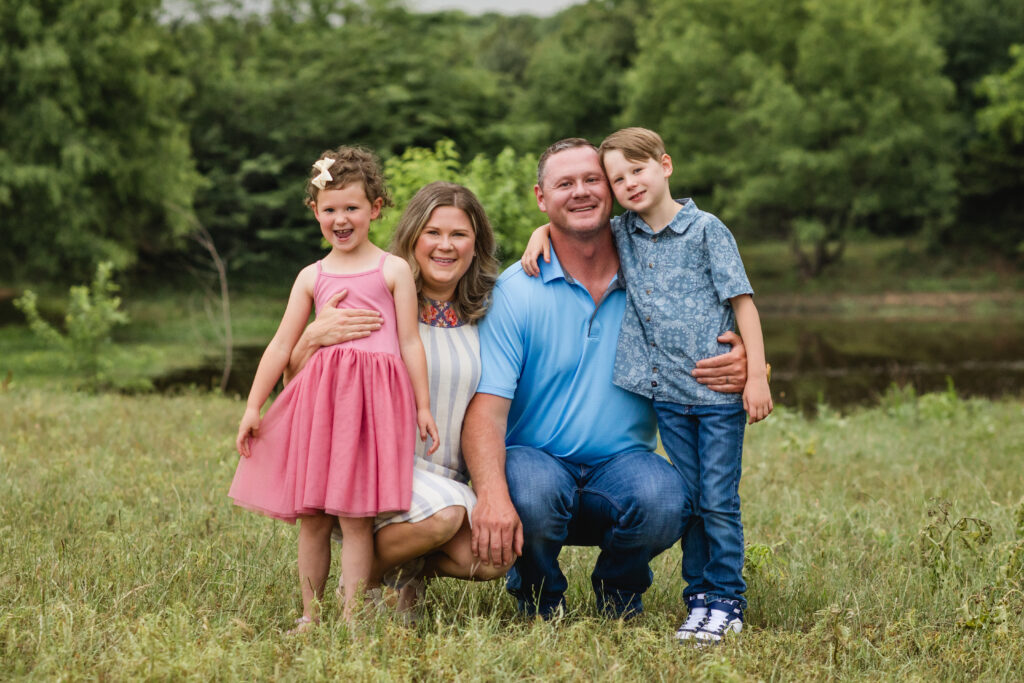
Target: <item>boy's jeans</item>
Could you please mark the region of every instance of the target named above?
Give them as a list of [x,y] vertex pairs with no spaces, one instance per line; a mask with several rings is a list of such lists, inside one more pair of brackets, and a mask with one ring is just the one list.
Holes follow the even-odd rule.
[[667,454],[679,470],[688,489],[688,498],[698,501],[697,512],[685,521],[682,539],[682,575],[687,584],[683,596],[705,593],[707,602],[720,599],[738,601],[740,608],[745,610],[746,602],[742,596],[746,589],[742,574],[744,558],[744,545],[738,488],[741,474],[741,459],[746,416],[741,403],[718,405],[687,405],[654,401],[661,439]]
[[684,521],[691,516],[684,484],[677,470],[663,458],[650,452],[635,452],[618,455],[594,467],[570,463],[534,448],[516,446],[507,449],[506,474],[511,499],[523,524],[524,540],[523,553],[508,574],[507,589],[518,599],[520,611],[549,618],[565,602],[566,578],[560,569],[557,557],[564,545],[596,545],[602,549],[591,577],[599,609],[615,617],[630,617],[643,611],[641,595],[653,582],[648,562],[679,539]]

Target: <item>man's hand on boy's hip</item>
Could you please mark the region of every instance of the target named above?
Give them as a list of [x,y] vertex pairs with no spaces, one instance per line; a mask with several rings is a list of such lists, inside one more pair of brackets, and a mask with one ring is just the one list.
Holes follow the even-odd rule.
[[746,385],[747,375],[747,356],[745,347],[739,335],[734,332],[725,332],[717,338],[719,342],[733,345],[730,351],[721,355],[698,361],[695,368],[691,374],[700,383],[716,391],[724,393],[741,393]]

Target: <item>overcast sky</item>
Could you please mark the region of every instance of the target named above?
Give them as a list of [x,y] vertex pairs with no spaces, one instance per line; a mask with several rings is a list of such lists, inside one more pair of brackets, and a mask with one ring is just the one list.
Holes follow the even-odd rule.
[[489,11],[497,11],[506,14],[528,13],[540,16],[547,16],[555,13],[573,4],[579,4],[584,0],[411,0],[408,6],[424,11],[429,11],[443,9],[460,9],[469,13],[483,13]]

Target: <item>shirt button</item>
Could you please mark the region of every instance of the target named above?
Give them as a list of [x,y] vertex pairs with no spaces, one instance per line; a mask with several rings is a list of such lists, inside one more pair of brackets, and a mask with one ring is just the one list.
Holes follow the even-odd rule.
[[658,240],[659,239],[655,236],[652,240],[653,243],[656,243]]
[[651,321],[651,317],[650,316],[646,316],[646,321],[649,322]]
[[652,370],[653,373],[657,373],[658,372],[658,368],[657,367],[653,367]]
[[649,264],[649,268],[653,269],[653,262],[650,262]]
[[648,295],[650,295],[652,290],[651,289],[647,289],[645,293]]
[[657,381],[652,381],[651,384],[652,387],[657,387],[658,385]]
[[651,347],[656,347],[656,342],[651,342]]

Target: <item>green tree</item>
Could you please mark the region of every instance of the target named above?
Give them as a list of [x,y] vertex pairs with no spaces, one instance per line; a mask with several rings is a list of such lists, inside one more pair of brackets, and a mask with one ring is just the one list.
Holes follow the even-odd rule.
[[1001,123],[992,128],[993,117],[1001,117],[1006,104],[999,90],[1015,61],[1010,49],[1013,44],[1024,40],[1024,4],[1016,0],[931,0],[930,4],[941,19],[939,38],[948,56],[945,72],[956,86],[961,123],[955,138],[960,153],[956,173],[960,194],[960,209],[956,222],[932,234],[937,246],[978,247],[1013,254],[1021,238],[1019,227],[1022,204],[1018,197],[1024,196],[1024,175],[1020,161],[1021,145],[1008,137]]
[[841,256],[846,240],[856,228],[909,232],[929,222],[947,220],[953,205],[953,149],[950,143],[952,86],[941,72],[943,60],[931,15],[914,1],[859,0],[790,2],[786,0],[662,0],[655,4],[651,18],[639,26],[639,55],[628,79],[627,102],[619,123],[646,125],[661,132],[676,162],[675,186],[696,194],[710,195],[710,207],[741,235],[782,234],[790,240],[804,276],[812,277]]
[[978,84],[986,75],[1005,71],[1013,61],[1008,52],[1011,46],[1024,40],[1024,4],[1016,0],[928,0],[928,4],[940,18],[938,40],[948,56],[943,70],[956,86],[961,110],[971,117],[985,103],[977,90]]
[[610,132],[612,119],[620,112],[623,92],[623,79],[636,54],[636,25],[648,14],[647,3],[636,0],[591,0],[585,4],[568,8],[554,19],[555,27],[536,44],[524,73],[522,89],[508,123],[515,128],[517,140],[512,142],[520,149],[540,149],[559,138],[579,136],[598,141]]
[[200,8],[200,20],[182,20],[173,28],[181,43],[190,45],[187,75],[196,84],[188,115],[198,167],[208,182],[196,202],[198,214],[233,268],[256,272],[290,271],[316,257],[320,239],[301,200],[310,165],[321,151],[343,144],[364,144],[386,158],[410,147],[431,146],[437,139],[450,138],[469,153],[501,149],[501,138],[491,127],[506,111],[499,76],[473,63],[472,44],[460,24],[440,22],[434,15],[414,15],[396,2],[383,0],[364,3],[328,0],[306,3],[278,0],[266,16],[217,16],[217,6]]
[[486,17],[490,24],[481,37],[475,50],[479,64],[485,68],[506,77],[511,86],[522,87],[525,82],[527,69],[543,26],[549,21],[530,15],[509,16],[494,14]]
[[981,232],[973,231],[970,239],[981,239],[985,245],[1008,254],[1024,255],[1024,45],[1015,45],[1008,51],[1014,61],[1004,72],[989,75],[980,82],[977,93],[988,103],[977,112],[976,124],[979,136],[972,145],[970,152],[975,160],[983,160],[987,172],[974,181],[966,183],[965,190],[967,197],[984,196],[986,200],[979,209],[982,213],[981,223],[988,229]]
[[198,179],[191,161],[187,130],[180,120],[180,107],[188,92],[188,82],[171,74],[177,57],[157,19],[160,0],[7,0],[0,5],[0,213],[3,217],[5,246],[0,255],[3,278],[49,277],[72,281],[88,274],[99,261],[110,260],[121,268],[134,262],[139,252],[159,252],[177,244],[189,228],[188,217]]

